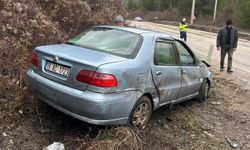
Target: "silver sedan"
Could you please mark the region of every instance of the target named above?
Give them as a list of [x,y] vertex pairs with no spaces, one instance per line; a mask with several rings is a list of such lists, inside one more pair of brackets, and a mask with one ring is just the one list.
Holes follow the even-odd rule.
[[41,100],[55,108],[73,117],[89,123],[101,125],[126,124],[136,127],[145,127],[153,111],[164,105],[177,103],[195,98],[201,100],[205,100],[209,92],[212,81],[212,75],[208,70],[206,65],[198,59],[187,44],[179,39],[172,36],[154,31],[123,27],[103,26],[95,26],[68,41],[67,43],[63,44],[40,46],[35,48],[32,54],[31,60],[32,66],[27,72],[30,85],[39,95]]

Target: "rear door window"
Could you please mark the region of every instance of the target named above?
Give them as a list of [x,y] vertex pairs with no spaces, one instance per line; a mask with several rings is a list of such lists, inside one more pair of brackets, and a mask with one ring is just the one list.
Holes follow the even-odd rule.
[[155,57],[154,61],[156,65],[165,65],[163,66],[170,65],[175,65],[177,64],[176,60],[176,56],[174,50],[173,44],[169,42],[161,41],[157,41],[155,47]]

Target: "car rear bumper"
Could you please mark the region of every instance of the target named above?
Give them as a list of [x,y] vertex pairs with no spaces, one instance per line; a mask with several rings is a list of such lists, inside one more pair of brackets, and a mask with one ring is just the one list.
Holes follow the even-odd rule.
[[43,77],[36,73],[31,69],[27,71],[27,73],[29,82],[31,86],[39,95],[39,96],[43,101],[62,112],[80,120],[93,124],[102,125],[122,124],[126,124],[130,113],[140,93],[141,92],[135,91],[129,91],[109,94],[105,94],[88,91],[82,91],[71,88],[55,82]]

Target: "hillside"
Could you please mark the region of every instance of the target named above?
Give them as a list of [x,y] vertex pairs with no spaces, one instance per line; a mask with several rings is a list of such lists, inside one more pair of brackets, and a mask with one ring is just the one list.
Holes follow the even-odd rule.
[[43,0],[45,1],[36,0],[32,1],[28,0],[1,0],[0,15],[0,58],[0,84],[1,88],[0,93],[0,126],[6,125],[8,123],[16,122],[19,115],[18,111],[24,107],[26,98],[30,97],[31,93],[26,80],[26,71],[30,64],[30,55],[34,47],[47,44],[64,42],[71,37],[85,30],[87,27],[98,24],[113,24],[113,18],[117,15],[123,13],[120,1],[106,0],[76,0],[72,1],[66,0]]

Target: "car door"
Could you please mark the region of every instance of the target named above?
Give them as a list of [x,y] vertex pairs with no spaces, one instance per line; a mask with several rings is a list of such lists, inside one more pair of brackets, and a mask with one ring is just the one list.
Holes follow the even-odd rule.
[[179,99],[184,98],[190,98],[194,97],[198,95],[202,80],[200,72],[200,68],[198,64],[195,56],[188,46],[183,42],[178,40],[176,41],[175,42],[176,48],[179,55],[180,64],[181,66],[182,80],[181,91],[180,89]]
[[155,43],[154,62],[153,66],[152,67],[152,72],[155,84],[156,87],[160,97],[160,104],[168,103],[168,102],[172,100],[176,100],[180,91],[181,85],[181,69],[177,62],[177,57],[176,52],[174,46],[174,41],[161,39],[157,39]]

